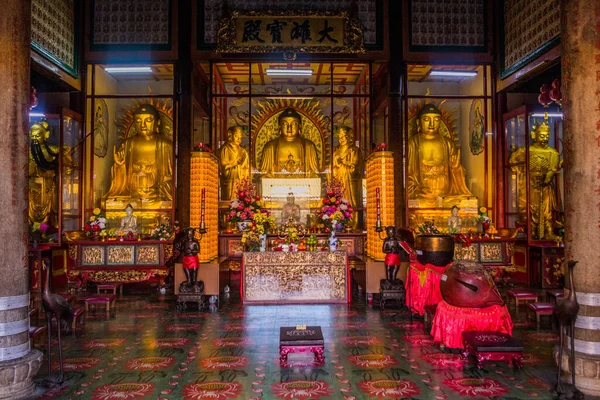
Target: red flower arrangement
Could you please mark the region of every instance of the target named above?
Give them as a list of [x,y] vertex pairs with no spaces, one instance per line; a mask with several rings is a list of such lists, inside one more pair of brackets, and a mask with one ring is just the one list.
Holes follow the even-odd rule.
[[353,208],[351,206],[348,200],[343,197],[344,190],[340,182],[334,179],[332,179],[327,188],[326,197],[322,201],[322,206],[318,214],[318,217],[329,230],[334,230],[341,231],[352,219]]
[[199,142],[194,145],[194,151],[207,152],[211,153],[213,152],[211,148],[206,144],[201,142]]
[[257,195],[255,186],[246,179],[244,179],[238,184],[236,192],[236,198],[230,201],[229,208],[229,213],[227,216],[227,222],[240,222],[253,220],[255,213],[262,211],[261,198]]
[[381,143],[372,151],[375,152],[382,151],[386,151],[388,147],[388,144],[384,142],[382,143]]

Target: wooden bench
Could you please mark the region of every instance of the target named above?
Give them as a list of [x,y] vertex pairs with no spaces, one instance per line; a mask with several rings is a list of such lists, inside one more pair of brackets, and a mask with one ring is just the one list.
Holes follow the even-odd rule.
[[477,361],[477,367],[482,368],[483,362],[487,360],[512,362],[515,368],[522,368],[522,355],[523,347],[519,341],[504,333],[493,331],[468,331],[463,333],[462,337],[464,348],[463,356],[467,359],[469,355],[473,355]]
[[531,318],[536,320],[536,328],[539,332],[540,326],[540,321],[542,316],[550,316],[552,325],[552,328],[554,328],[554,321],[553,316],[555,308],[555,303],[549,302],[536,302],[532,303],[527,303],[527,321],[529,321],[530,313],[534,313],[536,318]]
[[104,292],[112,292],[112,294],[117,295],[117,290],[119,290],[119,295],[121,299],[123,296],[123,283],[119,282],[114,282],[116,283],[110,283],[98,284],[97,287],[97,294],[100,294]]
[[96,306],[96,305],[100,304],[105,306],[106,314],[107,318],[110,318],[111,307],[114,311],[116,303],[116,294],[97,294],[85,299],[85,309],[86,313],[89,313],[89,306],[92,305]]
[[280,363],[286,363],[288,358],[288,353],[314,353],[315,361],[318,363],[324,363],[324,340],[321,328],[320,326],[307,326],[305,330],[299,330],[294,327],[280,327]]

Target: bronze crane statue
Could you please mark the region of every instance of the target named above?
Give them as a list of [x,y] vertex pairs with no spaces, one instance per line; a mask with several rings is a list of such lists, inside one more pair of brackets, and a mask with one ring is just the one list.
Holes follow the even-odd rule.
[[[558,302],[555,310],[555,314],[559,322],[560,336],[560,341],[558,353],[558,376],[556,390],[561,399],[583,399],[583,394],[576,388],[575,383],[574,332],[575,322],[579,309],[579,305],[577,301],[573,275],[573,269],[578,262],[571,260],[567,262],[569,278],[569,293],[568,297]],[[561,379],[563,345],[565,336],[565,327],[569,326],[570,344],[570,352],[569,359],[571,375],[572,391],[566,392],[563,387]]]
[[46,263],[42,263],[43,267],[46,271],[46,279],[44,283],[42,298],[42,303],[46,314],[48,346],[47,348],[48,368],[48,379],[50,379],[51,373],[51,339],[52,317],[56,316],[57,325],[58,345],[60,368],[60,373],[56,382],[61,384],[64,380],[61,334],[61,323],[66,332],[69,332],[74,315],[71,305],[61,296],[56,294],[50,293],[50,268],[46,267]]

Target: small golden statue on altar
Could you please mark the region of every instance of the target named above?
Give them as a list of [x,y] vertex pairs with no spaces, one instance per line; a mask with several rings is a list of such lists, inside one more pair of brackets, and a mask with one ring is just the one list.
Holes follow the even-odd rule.
[[130,232],[134,237],[137,232],[137,218],[133,214],[134,209],[131,204],[128,204],[125,209],[126,215],[121,218],[120,232],[125,236],[129,236]]
[[294,194],[290,192],[286,198],[286,202],[283,207],[282,212],[282,221],[286,222],[287,221],[292,221],[297,225],[300,221],[300,216],[301,210],[299,205],[295,203],[295,199]]
[[448,218],[447,220],[448,226],[448,233],[452,234],[456,234],[461,233],[462,220],[461,219],[458,215],[459,210],[460,210],[458,206],[454,205],[451,210],[451,214]]
[[[362,208],[362,183],[363,173],[362,158],[359,147],[354,144],[354,132],[349,126],[341,126],[338,130],[338,137],[339,145],[334,149],[333,158],[333,175],[336,180],[340,182],[344,190],[345,197],[348,199],[353,209]],[[354,211],[351,223],[355,228],[359,220],[356,210]]]
[[273,173],[282,172],[292,173],[297,172],[315,173],[320,171],[320,164],[317,155],[316,146],[312,141],[301,136],[302,128],[302,119],[300,114],[292,108],[286,108],[279,116],[279,128],[280,136],[267,142],[264,147],[260,167],[260,172],[266,172],[271,177]]
[[[531,219],[530,225],[531,239],[556,241],[556,236],[553,231],[557,223],[554,217],[554,212],[559,212],[554,183],[554,177],[561,170],[563,162],[557,150],[548,146],[550,135],[550,128],[546,120],[536,127],[531,133],[534,142],[529,149],[529,204]],[[519,148],[512,153],[509,159],[513,171],[519,178],[520,191],[525,197],[526,191],[524,163],[526,157],[526,148]],[[525,198],[521,197],[519,203],[525,205]],[[526,212],[522,208],[520,212]]]
[[[40,223],[53,224],[49,217],[52,214],[57,217],[58,211],[57,175],[61,150],[59,146],[52,145],[48,143],[51,133],[49,125],[47,121],[41,121],[31,125],[29,135],[30,135],[29,172],[28,178],[29,184],[29,204],[28,215],[30,224]],[[62,168],[65,174],[70,174],[77,166],[72,157],[69,146],[62,146]]]
[[172,187],[173,165],[172,161],[173,151],[172,138],[165,134],[162,128],[162,124],[158,110],[150,104],[142,104],[134,112],[133,117],[134,133],[127,136],[127,131],[120,145],[113,150],[114,164],[111,169],[112,182],[106,198],[122,198],[129,199],[140,198],[159,202],[172,200]]
[[241,146],[243,131],[241,126],[237,125],[228,128],[227,134],[228,136],[227,141],[219,150],[220,175],[221,179],[221,200],[231,200],[235,195],[235,191],[238,183],[244,179],[248,178],[250,173],[249,156],[247,150]]
[[440,127],[442,123],[442,114],[438,107],[433,104],[425,104],[417,114],[416,128],[417,132],[408,138],[408,182],[407,187],[409,199],[419,199],[433,201],[439,198],[443,198],[445,203],[457,203],[464,199],[466,199],[472,195],[465,182],[465,172],[460,160],[460,151],[452,138],[442,133]]

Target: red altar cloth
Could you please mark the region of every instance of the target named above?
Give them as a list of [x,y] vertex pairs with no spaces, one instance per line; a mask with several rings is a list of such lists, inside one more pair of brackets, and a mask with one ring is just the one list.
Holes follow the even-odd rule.
[[438,304],[435,316],[433,320],[431,334],[434,338],[434,341],[439,342],[449,348],[463,348],[462,337],[462,333],[466,331],[496,331],[507,334],[512,336],[513,323],[506,306],[495,305],[487,308],[461,308],[449,305],[443,299]]
[[425,306],[438,304],[442,298],[440,288],[441,275],[445,272],[447,266],[441,267],[430,264],[424,265],[417,261],[411,261],[405,286],[406,292],[406,301],[407,305],[412,311],[417,313],[422,316],[424,313]]

